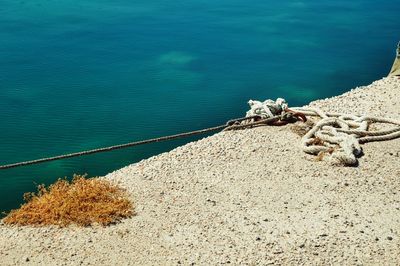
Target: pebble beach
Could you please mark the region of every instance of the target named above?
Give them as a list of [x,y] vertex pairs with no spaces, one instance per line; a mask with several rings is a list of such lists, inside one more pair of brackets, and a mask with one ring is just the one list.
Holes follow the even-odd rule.
[[[0,225],[0,265],[219,265],[223,264],[270,265],[295,265],[302,264],[325,265],[400,265],[400,139],[362,144],[364,154],[359,160],[359,165],[355,167],[336,166],[324,161],[316,161],[314,156],[305,154],[300,147],[300,137],[290,129],[291,125],[279,127],[265,126],[242,130],[221,132],[120,169],[104,176],[127,190],[134,203],[136,215],[109,227],[23,227]],[[311,102],[310,106],[318,107],[327,112],[342,112],[347,109],[352,113],[379,116],[400,120],[400,78],[394,77],[380,79],[367,86],[359,87],[336,97]]]

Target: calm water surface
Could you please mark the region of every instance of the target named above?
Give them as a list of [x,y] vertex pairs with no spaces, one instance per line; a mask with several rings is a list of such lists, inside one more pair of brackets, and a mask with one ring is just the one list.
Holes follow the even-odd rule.
[[[0,0],[0,164],[3,164],[72,152],[202,128],[224,123],[227,119],[242,116],[247,108],[246,102],[249,98],[258,99],[285,97],[291,105],[305,104],[313,99],[335,95],[357,85],[367,84],[387,74],[394,56],[394,47],[400,36],[398,16],[400,9],[396,1],[344,0],[277,1],[199,0],[187,1],[131,0],[38,0],[32,1]],[[59,177],[70,176],[74,173],[87,173],[91,175],[102,175],[121,167],[158,153],[172,149],[188,140],[156,144],[114,152],[20,168],[0,171],[0,210],[6,211],[21,204],[23,192],[34,190],[36,184],[53,182]]]

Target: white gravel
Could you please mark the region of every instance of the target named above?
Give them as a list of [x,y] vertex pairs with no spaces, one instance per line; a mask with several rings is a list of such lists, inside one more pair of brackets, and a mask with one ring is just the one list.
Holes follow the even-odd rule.
[[[105,177],[119,183],[129,191],[136,206],[136,216],[119,224],[104,228],[98,227],[83,228],[71,227],[62,229],[54,227],[41,228],[0,226],[0,265],[157,265],[196,264],[204,265],[227,264],[299,264],[400,265],[400,139],[363,145],[365,155],[360,158],[358,167],[343,167],[333,166],[326,162],[316,162],[313,157],[303,153],[300,148],[300,138],[286,127],[260,127],[248,130],[219,133],[129,166],[109,174]],[[344,107],[356,113],[366,113],[400,119],[400,78],[385,78],[365,87],[361,87],[339,96],[310,103],[327,111],[341,111]]]

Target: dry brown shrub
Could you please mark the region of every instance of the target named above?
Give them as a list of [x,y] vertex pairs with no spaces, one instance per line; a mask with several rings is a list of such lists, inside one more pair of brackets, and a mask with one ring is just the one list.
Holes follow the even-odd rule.
[[26,225],[35,225],[40,226],[51,225],[66,226],[72,224],[76,224],[82,226],[88,226],[96,223],[104,226],[119,221],[124,218],[129,217],[133,215],[133,205],[124,190],[106,180],[95,178],[86,179],[85,176],[75,175],[72,181],[61,179],[47,188],[43,185],[38,185],[38,193],[27,193],[23,196],[26,202],[19,209],[13,210],[2,220],[7,224]]

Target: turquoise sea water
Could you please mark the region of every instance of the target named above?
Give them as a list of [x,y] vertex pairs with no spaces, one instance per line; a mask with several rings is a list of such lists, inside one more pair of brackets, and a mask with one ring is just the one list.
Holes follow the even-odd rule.
[[[400,8],[395,1],[345,0],[276,1],[200,0],[187,1],[131,0],[38,0],[32,1],[0,0],[0,164],[4,164],[117,144],[207,127],[223,123],[228,119],[242,116],[246,110],[248,98],[259,99],[285,97],[291,105],[301,105],[318,98],[336,95],[358,85],[367,84],[386,75],[394,57],[394,49],[400,35],[398,15]],[[35,190],[35,184],[54,182],[58,177],[70,176],[74,173],[103,174],[184,143],[189,140],[155,144],[124,150],[14,169],[0,171],[0,210],[6,211],[21,204],[23,192]]]

